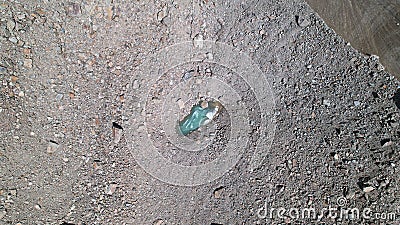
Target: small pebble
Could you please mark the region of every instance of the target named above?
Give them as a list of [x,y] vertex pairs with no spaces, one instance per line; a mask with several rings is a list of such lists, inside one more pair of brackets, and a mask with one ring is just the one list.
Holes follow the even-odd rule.
[[214,59],[213,54],[210,52],[206,53],[206,55],[207,59],[212,60]]
[[15,22],[12,20],[8,20],[6,26],[7,28],[10,32],[14,30],[15,26]]
[[364,187],[363,190],[364,192],[368,193],[374,190],[375,188],[370,186],[368,187]]
[[6,215],[6,211],[1,211],[0,214],[0,219],[1,219]]
[[354,105],[357,106],[361,105],[360,104],[360,102],[358,101],[354,101]]
[[206,101],[202,101],[200,105],[203,109],[206,109],[208,106],[208,102]]
[[10,37],[8,40],[13,43],[16,44],[18,41],[19,40],[15,37]]
[[16,83],[19,78],[16,76],[11,76],[11,81],[12,83]]
[[51,154],[55,152],[59,147],[59,144],[58,144],[54,142],[50,141],[48,144],[47,151],[47,153]]
[[32,59],[24,59],[24,67],[28,68],[32,68],[33,64],[32,63]]
[[190,71],[184,73],[183,77],[182,78],[183,80],[187,80],[191,78],[194,74],[194,70],[190,70]]
[[335,154],[334,157],[335,160],[339,160],[340,158],[338,154]]
[[218,187],[220,188],[216,188],[214,191],[214,198],[218,199],[221,198],[222,193],[224,189],[224,187]]
[[324,105],[328,106],[332,105],[331,104],[330,100],[324,99],[323,102]]
[[113,133],[114,143],[116,144],[120,142],[122,136],[123,130],[115,127],[113,127]]
[[200,34],[198,35],[194,38],[194,46],[200,48],[202,48],[204,44],[203,41],[204,41],[203,37],[204,36]]
[[382,71],[386,69],[385,68],[381,63],[378,63],[377,68],[378,71]]
[[5,74],[7,71],[8,70],[4,67],[0,66],[0,74]]
[[134,89],[138,89],[140,87],[139,82],[138,80],[134,80],[132,88]]
[[185,103],[180,97],[177,101],[178,105],[180,109],[184,109],[185,107]]
[[11,191],[10,189],[10,193],[12,196],[16,196],[17,194],[17,190],[16,189],[12,189]]
[[56,99],[57,101],[61,101],[63,98],[63,94],[60,93],[56,95]]
[[301,27],[306,27],[310,25],[311,23],[308,19],[303,17],[297,16],[297,24]]
[[166,16],[167,18],[168,12],[168,11],[167,7],[164,7],[162,10],[157,13],[157,20],[161,22]]
[[152,224],[157,225],[162,225],[164,221],[160,219],[157,220]]
[[117,184],[111,184],[107,187],[106,194],[111,195],[114,193],[117,187]]

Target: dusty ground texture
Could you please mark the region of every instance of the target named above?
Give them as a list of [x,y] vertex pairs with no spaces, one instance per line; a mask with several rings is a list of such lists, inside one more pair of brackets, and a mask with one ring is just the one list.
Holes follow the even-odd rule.
[[[377,59],[360,54],[338,36],[302,1],[233,1],[226,3],[210,1],[153,2],[133,1],[6,1],[1,3],[0,44],[0,224],[225,224],[277,224],[281,223],[304,224],[399,224],[400,216],[399,137],[400,83],[384,70]],[[147,56],[162,48],[178,42],[192,40],[200,36],[204,39],[224,42],[249,55],[259,66],[272,86],[276,105],[274,112],[276,123],[275,137],[262,166],[253,172],[249,171],[246,157],[224,176],[210,183],[193,187],[183,187],[166,184],[149,175],[133,159],[125,131],[131,118],[143,116],[141,105],[127,105],[125,100],[135,101],[135,93],[140,93],[145,74],[138,74],[138,67]],[[321,221],[306,219],[274,216],[270,218],[259,211],[266,205],[270,208],[302,208],[312,206],[318,209],[338,206],[337,199],[345,199],[347,207],[368,208],[377,213],[394,213],[394,220],[365,218],[351,220],[347,218],[329,218],[324,212]]]

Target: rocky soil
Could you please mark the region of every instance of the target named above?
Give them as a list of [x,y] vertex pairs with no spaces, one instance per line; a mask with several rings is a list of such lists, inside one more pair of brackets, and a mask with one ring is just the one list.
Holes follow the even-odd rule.
[[[384,70],[377,57],[363,55],[342,39],[319,18],[303,0],[255,1],[146,1],[16,1],[1,1],[0,9],[0,224],[275,224],[400,224],[399,168],[400,147],[400,82]],[[223,42],[251,58],[263,73],[273,93],[275,106],[271,114],[276,126],[272,145],[265,149],[260,166],[250,169],[250,161],[261,125],[257,116],[264,112],[256,107],[261,100],[248,87],[246,82],[220,68],[215,76],[243,95],[245,108],[253,124],[249,125],[254,132],[241,134],[251,139],[248,150],[234,167],[218,179],[198,186],[182,186],[165,183],[147,173],[134,157],[135,139],[141,135],[149,135],[154,145],[167,150],[163,155],[187,164],[193,163],[191,156],[174,156],[175,152],[147,130],[157,127],[160,114],[155,106],[147,115],[142,101],[154,100],[161,104],[176,84],[169,81],[152,84],[146,83],[149,74],[141,73],[140,66],[152,55],[170,45],[192,40],[207,40]],[[176,69],[177,82],[193,79],[199,74],[208,74],[207,62],[194,65],[185,65]],[[225,133],[213,135],[211,152],[192,159],[211,160],[219,154],[229,136],[228,129],[222,129]],[[323,207],[370,209],[369,215],[352,218],[330,215]],[[314,207],[321,218],[303,218],[287,212],[280,215],[271,208],[300,209]],[[178,100],[169,104],[187,113],[191,106]],[[148,95],[149,99],[142,99],[144,90],[153,86],[159,88]],[[144,118],[150,118],[147,123],[132,127]],[[193,94],[190,101],[197,102],[198,95]],[[205,83],[192,81],[200,87]]]

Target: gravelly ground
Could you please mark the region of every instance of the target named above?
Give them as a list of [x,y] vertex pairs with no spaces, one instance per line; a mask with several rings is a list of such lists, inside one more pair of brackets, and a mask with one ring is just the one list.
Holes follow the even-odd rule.
[[[400,82],[383,70],[376,57],[362,55],[339,37],[301,0],[266,2],[262,1],[222,3],[211,1],[176,2],[108,1],[57,2],[37,1],[7,1],[1,3],[0,50],[1,119],[0,134],[0,224],[130,224],[322,224],[400,224],[399,168],[399,131]],[[223,42],[250,56],[264,73],[274,92],[276,129],[274,139],[262,166],[250,173],[246,153],[236,166],[221,178],[201,186],[185,187],[166,184],[149,175],[134,161],[126,132],[131,120],[142,116],[142,106],[125,102],[141,102],[134,96],[140,96],[146,75],[138,73],[138,68],[149,55],[172,44],[199,38]],[[263,215],[265,204],[269,213],[272,208],[296,208],[315,207],[320,212],[326,206],[338,207],[337,199],[345,199],[347,207],[362,209],[370,208],[372,212],[393,213],[394,220],[361,217],[353,220],[341,217],[331,218],[324,212],[320,221],[310,219],[292,218],[287,214],[282,219],[272,210],[273,218]]]

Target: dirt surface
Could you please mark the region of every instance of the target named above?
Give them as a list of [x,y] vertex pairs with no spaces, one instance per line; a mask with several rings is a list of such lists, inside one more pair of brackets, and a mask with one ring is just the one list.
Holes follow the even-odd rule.
[[[132,1],[82,1],[78,2],[38,1],[8,1],[0,3],[0,86],[0,224],[282,224],[400,224],[399,138],[400,82],[383,69],[377,58],[362,55],[331,30],[304,1],[233,1],[224,3],[209,1],[154,2]],[[174,126],[201,98],[219,99],[227,110],[209,126],[188,137],[179,136]],[[164,167],[164,161],[153,161],[161,156],[183,167]],[[224,159],[205,167],[193,167],[218,157]],[[339,214],[347,209],[356,209],[361,212],[355,216]],[[300,212],[314,207],[316,215],[302,216]],[[190,151],[198,147],[201,151]]]

